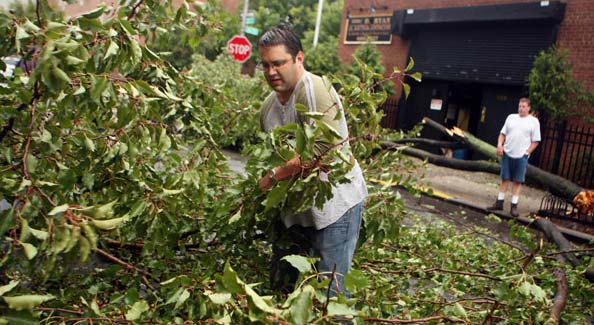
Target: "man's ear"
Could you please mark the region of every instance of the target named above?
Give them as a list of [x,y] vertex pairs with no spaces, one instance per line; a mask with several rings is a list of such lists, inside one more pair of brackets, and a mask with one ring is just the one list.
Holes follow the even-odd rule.
[[303,64],[304,60],[304,53],[303,51],[299,51],[296,56],[295,58],[295,62],[298,63],[299,63]]

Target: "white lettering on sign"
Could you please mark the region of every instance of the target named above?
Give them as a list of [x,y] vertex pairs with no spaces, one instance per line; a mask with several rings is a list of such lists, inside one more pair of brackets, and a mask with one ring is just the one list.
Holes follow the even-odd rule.
[[231,53],[236,54],[244,55],[248,53],[250,50],[250,46],[246,45],[238,44],[229,44],[228,49]]

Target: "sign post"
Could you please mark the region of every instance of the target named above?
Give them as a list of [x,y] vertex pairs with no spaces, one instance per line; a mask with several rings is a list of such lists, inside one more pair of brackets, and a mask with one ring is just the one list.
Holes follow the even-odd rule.
[[252,46],[249,40],[244,36],[238,35],[234,35],[227,43],[227,49],[229,53],[233,56],[234,60],[242,63],[246,61],[251,55]]

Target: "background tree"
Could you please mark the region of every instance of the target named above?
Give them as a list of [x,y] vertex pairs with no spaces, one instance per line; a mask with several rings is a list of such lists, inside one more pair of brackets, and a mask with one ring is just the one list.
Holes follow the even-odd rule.
[[[382,56],[373,43],[366,43],[359,46],[353,55],[355,59],[347,68],[348,73],[358,76],[363,79],[367,79],[371,78],[375,86],[378,91],[385,91],[390,96],[395,94],[394,87],[394,83],[390,80],[384,80],[383,75],[385,71],[385,68],[382,63]],[[372,76],[364,74],[367,69],[362,69],[363,65],[370,68],[369,70],[373,71],[374,75]]]
[[535,111],[544,113],[554,121],[559,122],[563,121],[572,116],[582,116],[591,122],[591,114],[587,113],[594,107],[594,92],[588,91],[582,83],[574,78],[573,68],[568,58],[570,54],[569,50],[552,47],[552,48],[543,51],[535,58],[534,65],[528,77],[528,83],[531,102],[531,105]]

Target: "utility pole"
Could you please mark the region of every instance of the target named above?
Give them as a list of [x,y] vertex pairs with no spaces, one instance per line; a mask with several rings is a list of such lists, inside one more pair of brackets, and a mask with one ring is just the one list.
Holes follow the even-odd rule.
[[321,19],[322,16],[323,0],[319,0],[318,5],[317,17],[316,22],[314,36],[313,42],[313,46],[314,48],[317,46],[320,29]]
[[246,21],[247,17],[249,4],[249,0],[245,0],[244,2],[244,6],[242,18],[241,30],[240,32],[241,36],[244,36],[245,32]]

